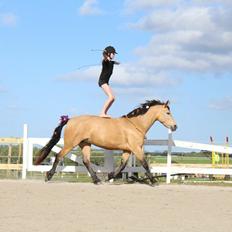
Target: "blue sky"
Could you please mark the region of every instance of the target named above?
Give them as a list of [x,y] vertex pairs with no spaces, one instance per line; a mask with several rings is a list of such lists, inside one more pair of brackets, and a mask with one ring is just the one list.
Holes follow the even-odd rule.
[[[0,0],[0,137],[22,136],[23,123],[27,123],[29,127],[29,135],[35,137],[49,137],[57,123],[60,115],[99,114],[105,98],[103,91],[99,88],[97,83],[101,68],[101,52],[90,49],[102,49],[109,45],[115,46],[118,52],[116,58],[121,64],[115,68],[110,83],[116,95],[116,101],[110,110],[111,116],[118,117],[130,111],[141,103],[148,99],[170,100],[172,113],[178,124],[178,128],[173,137],[177,139],[208,143],[210,134],[219,143],[223,143],[225,136],[232,138],[232,95],[231,91],[232,81],[232,1],[220,0],[201,1],[197,0],[151,0],[125,0],[111,1],[107,0],[65,1],[46,0],[34,1]],[[148,138],[166,138],[167,130],[157,122],[148,134]]]

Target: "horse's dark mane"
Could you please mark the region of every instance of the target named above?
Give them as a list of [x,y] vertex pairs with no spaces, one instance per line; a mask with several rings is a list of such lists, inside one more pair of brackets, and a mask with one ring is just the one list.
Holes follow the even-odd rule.
[[[140,104],[140,106],[135,109],[127,114],[128,115],[124,115],[121,117],[127,117],[129,118],[134,117],[145,114],[149,109],[151,107],[157,105],[164,105],[165,103],[158,100],[148,100],[144,103]],[[167,107],[169,108],[168,105]]]

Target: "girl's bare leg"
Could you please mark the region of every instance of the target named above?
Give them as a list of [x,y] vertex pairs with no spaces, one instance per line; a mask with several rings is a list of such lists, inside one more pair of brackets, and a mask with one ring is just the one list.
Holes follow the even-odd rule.
[[108,97],[108,98],[105,102],[101,112],[100,115],[102,117],[109,117],[111,116],[107,115],[107,113],[109,109],[113,103],[115,99],[114,94],[113,96],[113,92],[112,90],[108,84],[104,84],[101,86],[103,90]]

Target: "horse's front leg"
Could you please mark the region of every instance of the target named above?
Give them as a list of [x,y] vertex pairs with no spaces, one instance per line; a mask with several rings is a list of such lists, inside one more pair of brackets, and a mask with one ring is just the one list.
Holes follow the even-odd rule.
[[158,181],[153,176],[151,172],[148,164],[144,156],[144,159],[140,161],[142,165],[146,171],[146,173],[145,173],[147,177],[148,177],[152,185],[153,185]]
[[134,152],[135,155],[138,160],[139,160],[143,167],[146,171],[146,173],[145,173],[148,178],[153,186],[156,182],[157,182],[155,178],[153,176],[151,172],[148,164],[145,158],[145,156],[142,148],[140,147],[136,147],[133,152]]
[[122,155],[122,161],[119,167],[114,171],[108,174],[108,180],[116,178],[122,171],[126,166],[127,165],[130,154],[129,152],[125,151],[124,151]]

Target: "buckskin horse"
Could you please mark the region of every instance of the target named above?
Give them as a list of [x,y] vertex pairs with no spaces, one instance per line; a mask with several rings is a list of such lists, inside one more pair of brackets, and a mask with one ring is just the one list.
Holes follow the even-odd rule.
[[116,178],[126,166],[129,156],[133,153],[140,162],[146,171],[146,175],[153,185],[155,181],[151,173],[143,151],[144,140],[147,132],[156,121],[158,121],[168,128],[174,131],[177,129],[177,125],[170,112],[169,101],[165,103],[157,100],[151,100],[144,103],[126,115],[118,118],[104,118],[97,116],[89,115],[77,116],[69,119],[67,116],[62,116],[59,124],[55,129],[52,137],[48,143],[38,152],[36,161],[35,162],[36,165],[40,164],[49,154],[51,150],[59,141],[62,129],[66,125],[64,133],[64,145],[61,151],[57,154],[51,170],[46,173],[46,179],[48,182],[52,178],[61,159],[71,151],[75,147],[79,145],[83,155],[83,162],[91,176],[94,184],[98,184],[101,180],[97,176],[91,166],[90,160],[91,150],[91,144],[110,150],[121,150],[123,151],[121,164],[115,171],[108,174],[108,178],[111,179]]

